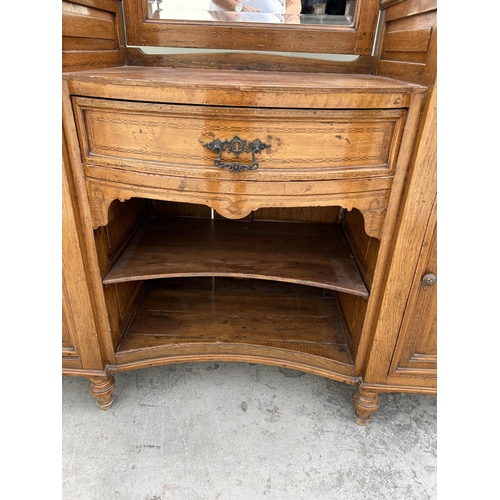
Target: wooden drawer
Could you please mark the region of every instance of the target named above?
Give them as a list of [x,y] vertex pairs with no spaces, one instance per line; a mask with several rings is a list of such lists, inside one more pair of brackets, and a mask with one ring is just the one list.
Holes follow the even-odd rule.
[[[405,173],[408,148],[413,139],[406,133],[409,124],[414,125],[415,118],[410,117],[413,98],[421,100],[424,88],[368,75],[314,75],[208,70],[192,71],[183,69],[125,67],[71,74],[67,76],[79,142],[84,180],[94,228],[107,225],[109,205],[116,199],[125,200],[133,197],[205,205],[227,218],[239,219],[260,208],[339,206],[348,210],[355,208],[363,213],[366,235],[380,238],[394,184],[400,189]],[[223,151],[208,145],[225,146]]]
[[[142,103],[74,97],[74,104],[77,117],[84,165],[106,167],[131,172],[219,180],[277,181],[316,180],[386,176],[393,174],[406,113],[403,109],[375,110],[336,110],[264,109]],[[219,150],[208,148],[218,139],[226,143],[227,149],[221,153],[219,166],[213,163],[219,156]],[[262,142],[261,150],[255,154],[240,151],[256,139]]]

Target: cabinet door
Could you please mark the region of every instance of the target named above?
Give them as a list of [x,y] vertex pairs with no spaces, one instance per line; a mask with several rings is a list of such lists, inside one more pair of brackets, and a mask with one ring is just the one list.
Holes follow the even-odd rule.
[[419,261],[414,278],[389,372],[388,383],[401,384],[410,376],[413,380],[412,385],[435,386],[437,367],[437,244],[436,217],[436,206],[435,203],[423,243]]

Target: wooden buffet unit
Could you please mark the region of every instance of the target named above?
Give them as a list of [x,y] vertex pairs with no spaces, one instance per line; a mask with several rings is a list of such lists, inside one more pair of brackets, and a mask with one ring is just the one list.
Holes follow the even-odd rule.
[[[182,46],[189,23],[157,23],[145,14],[153,2],[124,0],[125,31],[122,26],[121,1],[109,0],[63,0],[63,374],[89,377],[89,390],[103,410],[111,407],[115,372],[169,363],[220,360],[271,364],[309,372],[357,386],[353,396],[356,423],[364,426],[378,406],[378,394],[383,391],[436,393],[436,304],[435,1],[358,0],[353,27],[337,29],[257,25],[257,29],[292,37],[297,42],[311,32],[320,41],[349,35],[341,52],[361,55],[355,62],[313,60],[303,54],[296,58],[260,52],[221,56],[210,52],[182,56],[175,52],[152,56],[126,44],[124,33],[171,31],[173,46]],[[193,37],[198,47],[211,46],[202,36],[205,23],[194,23]],[[239,24],[232,40],[240,49],[248,33]],[[379,9],[382,15],[375,52],[371,55]],[[221,29],[231,31],[234,27],[226,22]]]

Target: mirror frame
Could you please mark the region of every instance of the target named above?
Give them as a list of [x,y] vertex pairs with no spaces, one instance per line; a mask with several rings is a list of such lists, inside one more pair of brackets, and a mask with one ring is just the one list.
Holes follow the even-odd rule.
[[380,0],[357,0],[355,13],[352,26],[287,25],[272,24],[272,25],[244,23],[185,21],[158,19],[148,19],[147,0],[123,0],[127,46],[180,47],[185,48],[266,51],[333,54],[371,55],[374,42],[380,5]]

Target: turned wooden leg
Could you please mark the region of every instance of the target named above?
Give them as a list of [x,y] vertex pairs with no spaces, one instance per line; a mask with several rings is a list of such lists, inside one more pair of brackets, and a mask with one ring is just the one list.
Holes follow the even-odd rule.
[[353,401],[355,408],[355,420],[357,424],[362,426],[366,425],[370,418],[371,414],[379,408],[379,400],[378,393],[373,390],[366,389],[360,386],[353,394]]
[[116,386],[114,377],[111,374],[107,373],[104,376],[89,377],[90,381],[89,386],[89,391],[92,396],[96,398],[96,401],[99,407],[104,410],[107,410],[111,408],[113,401],[113,397],[112,392]]

